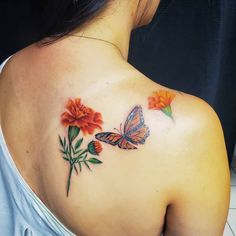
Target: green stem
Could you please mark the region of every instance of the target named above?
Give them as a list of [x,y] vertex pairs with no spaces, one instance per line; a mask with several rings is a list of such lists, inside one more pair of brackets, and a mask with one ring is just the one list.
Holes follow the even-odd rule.
[[70,161],[70,165],[71,165],[75,164],[73,162],[72,149],[72,144],[69,140],[69,146],[68,144],[69,148],[69,153],[68,151]]
[[69,176],[68,175],[67,188],[67,198],[69,195],[70,185],[71,181],[71,177],[73,169],[73,165],[70,165]]
[[68,141],[69,145],[68,143],[69,150],[69,154],[70,164],[72,159],[71,152],[71,148],[72,144],[69,136],[69,131],[68,133]]
[[88,149],[86,149],[81,153],[79,154],[78,159],[80,157],[87,152],[88,152]]
[[80,162],[78,162],[80,173],[82,171],[82,167]]
[[69,153],[70,161],[72,159],[71,154],[71,142],[69,140]]

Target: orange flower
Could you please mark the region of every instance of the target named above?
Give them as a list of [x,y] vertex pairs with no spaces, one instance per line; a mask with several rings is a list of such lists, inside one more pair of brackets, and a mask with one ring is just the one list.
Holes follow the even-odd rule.
[[170,117],[172,117],[171,104],[176,95],[173,92],[164,90],[161,90],[157,92],[152,93],[154,94],[148,98],[148,108],[154,110],[160,110],[164,112],[164,113]]
[[76,100],[69,99],[68,103],[67,103],[66,107],[68,111],[64,112],[61,116],[61,121],[64,126],[75,126],[81,129],[84,135],[89,134],[93,134],[95,129],[100,129],[101,131],[101,124],[103,124],[102,117],[101,113],[97,112],[96,112],[91,108],[85,106],[81,103],[81,99],[79,98],[74,99]]

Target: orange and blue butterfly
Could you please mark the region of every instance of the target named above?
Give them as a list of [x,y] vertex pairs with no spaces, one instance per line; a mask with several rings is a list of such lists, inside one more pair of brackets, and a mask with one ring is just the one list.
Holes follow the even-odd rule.
[[148,136],[149,136],[150,132],[149,128],[145,125],[144,120],[142,109],[141,105],[136,105],[132,110],[127,117],[123,129],[123,133],[122,130],[122,124],[120,124],[120,130],[116,129],[119,133],[109,132],[102,132],[95,135],[96,139],[114,146],[118,145],[119,148],[128,150],[137,149],[137,145],[140,144],[144,144]]

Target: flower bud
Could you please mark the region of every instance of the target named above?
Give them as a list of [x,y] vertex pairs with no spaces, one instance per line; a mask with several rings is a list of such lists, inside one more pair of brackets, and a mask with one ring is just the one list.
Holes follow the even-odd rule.
[[96,141],[91,141],[88,145],[88,150],[90,154],[95,155],[99,155],[99,152],[100,154],[102,150],[102,146],[100,142]]

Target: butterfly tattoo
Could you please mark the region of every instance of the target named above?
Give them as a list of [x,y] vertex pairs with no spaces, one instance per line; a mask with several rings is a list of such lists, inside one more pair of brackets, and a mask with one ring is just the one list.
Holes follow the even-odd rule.
[[95,135],[96,139],[114,146],[118,145],[119,148],[128,150],[137,149],[137,145],[140,144],[144,144],[146,140],[150,133],[150,131],[148,127],[144,124],[144,119],[143,115],[142,108],[139,104],[132,109],[132,110],[127,117],[123,127],[123,133],[122,130],[122,124],[120,124],[120,130],[119,130],[115,128],[118,132],[119,133],[109,132],[102,132]]

